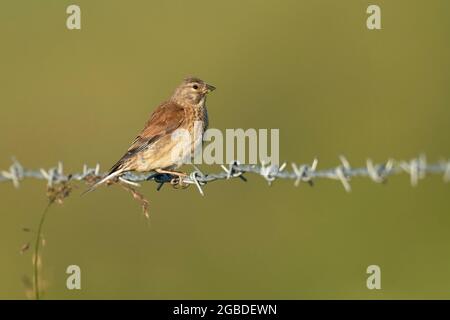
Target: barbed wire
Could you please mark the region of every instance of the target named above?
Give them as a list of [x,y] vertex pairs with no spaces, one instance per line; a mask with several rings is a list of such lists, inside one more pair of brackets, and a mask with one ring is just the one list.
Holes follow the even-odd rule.
[[[204,196],[203,186],[210,182],[220,180],[226,180],[237,178],[247,181],[243,174],[250,173],[261,176],[270,184],[277,179],[285,179],[294,180],[294,185],[298,186],[302,181],[312,185],[315,179],[324,179],[339,180],[347,192],[351,191],[350,182],[352,178],[359,177],[369,178],[376,183],[384,183],[389,176],[405,173],[409,175],[412,186],[416,186],[420,180],[431,174],[442,174],[444,182],[450,182],[450,160],[443,160],[436,163],[428,164],[425,155],[407,161],[399,161],[391,159],[381,164],[374,164],[372,160],[368,159],[363,167],[354,168],[344,156],[339,156],[340,164],[335,167],[318,170],[318,160],[314,159],[311,164],[301,164],[291,163],[292,171],[286,170],[287,162],[280,165],[247,165],[234,161],[227,166],[221,165],[223,171],[216,173],[203,173],[198,167],[194,166],[194,171],[182,178],[178,183],[184,185],[195,185],[200,193]],[[92,168],[85,165],[80,173],[64,174],[63,165],[60,161],[57,166],[49,169],[30,170],[25,168],[14,158],[9,170],[0,171],[0,182],[11,181],[15,187],[19,187],[21,181],[25,179],[30,178],[46,180],[49,187],[53,185],[70,181],[90,181],[103,178],[104,174],[100,172],[99,164]],[[146,174],[137,174],[127,172],[119,178],[120,182],[134,186],[139,186],[139,182],[154,181],[159,184],[158,190],[166,183],[173,183],[174,176],[167,174],[152,173]]]

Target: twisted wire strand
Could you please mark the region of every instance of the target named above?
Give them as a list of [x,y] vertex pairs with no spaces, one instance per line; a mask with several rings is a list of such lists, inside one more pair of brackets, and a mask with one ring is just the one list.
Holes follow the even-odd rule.
[[[404,173],[410,175],[411,186],[416,186],[420,180],[431,174],[436,175],[442,175],[444,182],[450,182],[450,160],[442,161],[435,163],[427,163],[425,155],[406,161],[389,159],[386,163],[374,164],[372,160],[368,159],[365,166],[353,168],[345,156],[339,156],[340,164],[335,167],[318,170],[318,160],[314,159],[311,164],[301,164],[291,163],[291,170],[287,170],[287,162],[280,165],[255,165],[241,164],[235,161],[227,166],[221,165],[223,171],[215,173],[204,173],[194,165],[195,170],[182,179],[182,183],[195,185],[200,193],[204,196],[203,186],[212,181],[239,178],[246,181],[244,174],[249,173],[261,176],[270,184],[277,179],[286,179],[294,181],[296,187],[302,182],[306,182],[312,185],[314,180],[321,179],[339,180],[347,192],[351,191],[350,180],[355,177],[368,178],[377,183],[383,183],[390,176]],[[70,180],[81,181],[94,178],[100,178],[104,176],[98,164],[93,169],[84,164],[81,172],[65,175],[61,161],[55,168],[34,170],[24,168],[17,160],[13,159],[13,163],[8,170],[0,171],[0,182],[10,181],[17,188],[22,180],[29,178],[46,180],[48,186],[69,181]],[[139,186],[139,182],[154,181],[160,184],[159,188],[165,183],[172,182],[173,176],[166,174],[138,174],[127,172],[119,178],[121,182],[135,186]]]

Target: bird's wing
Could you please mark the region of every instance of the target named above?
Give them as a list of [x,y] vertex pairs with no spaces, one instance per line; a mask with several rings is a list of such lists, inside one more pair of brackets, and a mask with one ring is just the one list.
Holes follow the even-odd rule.
[[160,105],[151,115],[144,128],[135,139],[123,157],[111,168],[110,173],[111,173],[119,169],[124,162],[146,148],[160,138],[175,131],[175,130],[181,126],[185,119],[185,109],[180,105],[172,101],[168,101]]

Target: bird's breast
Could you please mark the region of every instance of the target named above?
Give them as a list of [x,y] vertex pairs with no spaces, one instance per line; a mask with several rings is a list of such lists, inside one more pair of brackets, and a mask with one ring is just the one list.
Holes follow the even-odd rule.
[[156,168],[169,168],[178,167],[184,164],[192,163],[192,159],[196,154],[202,151],[203,135],[208,125],[208,114],[205,106],[196,106],[186,110],[184,123],[179,129],[185,130],[177,134],[173,135],[169,134],[159,139],[147,149],[139,154],[139,156],[136,160],[136,167],[138,167],[138,171],[150,171]]

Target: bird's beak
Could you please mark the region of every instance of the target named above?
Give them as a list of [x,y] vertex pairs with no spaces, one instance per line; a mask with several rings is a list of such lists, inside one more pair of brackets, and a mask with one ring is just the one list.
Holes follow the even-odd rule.
[[207,84],[206,85],[206,91],[207,93],[212,91],[216,89],[217,88],[211,85]]

